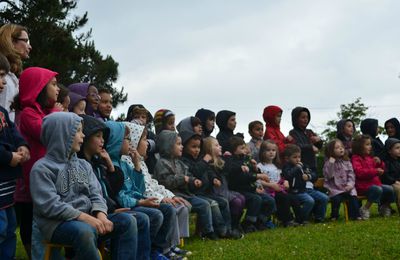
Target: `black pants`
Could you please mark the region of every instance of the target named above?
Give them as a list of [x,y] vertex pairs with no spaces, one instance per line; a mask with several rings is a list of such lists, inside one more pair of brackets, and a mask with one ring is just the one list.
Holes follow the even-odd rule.
[[20,228],[20,235],[23,245],[31,245],[32,230],[33,208],[33,203],[31,202],[16,202],[15,207],[16,212],[17,222]]

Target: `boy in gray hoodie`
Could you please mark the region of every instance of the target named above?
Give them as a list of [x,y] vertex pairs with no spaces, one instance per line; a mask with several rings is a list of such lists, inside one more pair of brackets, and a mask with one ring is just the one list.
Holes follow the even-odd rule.
[[84,160],[78,159],[76,154],[80,149],[84,136],[82,129],[82,118],[72,113],[58,112],[45,117],[42,124],[41,141],[47,149],[46,156],[35,163],[30,174],[31,194],[33,202],[33,209],[34,218],[44,238],[53,243],[69,245],[73,247],[76,259],[100,259],[97,249],[97,242],[111,239],[112,259],[135,259],[136,253],[134,249],[137,242],[137,232],[132,218],[129,214],[121,213],[107,215],[107,206],[102,194],[100,185],[93,172],[91,165]]

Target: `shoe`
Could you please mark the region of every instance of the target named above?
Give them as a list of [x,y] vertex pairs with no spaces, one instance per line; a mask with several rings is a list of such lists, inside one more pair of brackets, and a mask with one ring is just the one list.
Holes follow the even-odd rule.
[[171,250],[170,251],[163,255],[166,255],[164,256],[171,260],[186,260],[187,258],[183,256],[178,255]]
[[276,225],[270,220],[269,220],[264,223],[264,224],[267,229],[272,229],[276,228]]
[[163,254],[157,251],[155,251],[151,253],[151,259],[154,260],[168,260],[170,259]]
[[263,221],[257,220],[257,223],[256,221],[255,226],[258,231],[262,231],[267,229],[266,225],[265,224]]
[[229,234],[229,238],[236,239],[240,239],[244,238],[244,234],[237,229],[234,229],[230,231]]
[[191,251],[182,249],[176,246],[174,247],[173,248],[172,246],[171,251],[178,255],[183,256],[191,256],[192,254],[192,252]]
[[359,210],[360,216],[363,220],[368,220],[370,216],[370,212],[368,208],[367,210],[363,205]]
[[386,217],[390,217],[391,215],[391,211],[390,207],[383,205],[379,208],[379,212],[381,216]]
[[242,224],[243,231],[246,233],[256,232],[257,230],[257,229],[254,222],[251,222],[247,220],[245,220]]
[[296,222],[292,220],[293,221],[290,221],[283,223],[283,227],[295,227],[299,226],[299,223]]
[[204,239],[217,240],[219,239],[218,235],[214,232],[211,232],[204,234],[202,238]]

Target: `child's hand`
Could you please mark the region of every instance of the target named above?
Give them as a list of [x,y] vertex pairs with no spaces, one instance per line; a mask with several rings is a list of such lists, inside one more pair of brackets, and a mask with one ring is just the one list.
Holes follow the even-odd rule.
[[200,188],[202,185],[202,181],[198,179],[195,179],[194,182],[195,187]]
[[21,152],[12,152],[12,159],[9,164],[11,167],[15,167],[22,162],[23,158],[23,156]]
[[257,140],[257,143],[256,141],[255,145],[258,150],[260,148],[263,141],[264,140]]
[[129,208],[119,208],[115,210],[114,209],[114,213],[119,213],[131,211],[131,209]]
[[347,192],[352,190],[353,188],[353,186],[351,185],[346,185],[345,190]]
[[334,163],[336,161],[335,158],[331,157],[330,156],[329,161],[330,163]]
[[375,163],[377,164],[381,164],[381,159],[380,158],[375,156],[376,157],[373,157]]
[[29,160],[30,158],[30,153],[29,149],[25,146],[22,146],[18,147],[17,151],[20,152],[23,157],[22,161],[20,162],[23,163]]
[[57,101],[54,105],[53,109],[61,111],[65,110],[64,109],[64,108],[62,104],[58,102]]
[[190,176],[184,176],[184,179],[185,183],[189,183],[190,178],[188,177]]
[[257,179],[267,182],[271,182],[270,181],[269,177],[265,174],[257,174],[256,178],[257,176]]
[[384,172],[385,171],[381,168],[377,168],[377,171],[378,175],[382,175]]
[[170,198],[164,197],[162,201],[161,202],[163,203],[170,204],[174,206],[176,205],[175,200],[174,202],[173,198]]
[[180,197],[176,196],[174,198],[173,196],[173,200],[178,204],[180,204],[190,207],[191,205],[188,201]]
[[258,187],[257,186],[256,191],[258,194],[263,194],[264,193],[264,189],[262,187]]
[[290,135],[289,134],[286,138],[286,140],[288,143],[292,143],[294,140],[294,138]]
[[242,165],[241,168],[244,173],[249,173],[249,167],[248,167],[244,165]]
[[223,155],[223,157],[230,157],[232,155],[229,151],[225,151]]
[[106,230],[106,227],[105,227],[103,222],[100,220],[90,215],[83,212],[81,212],[81,213],[76,220],[84,222],[95,228],[98,233],[101,234],[105,234]]
[[140,171],[141,170],[141,166],[140,164],[141,158],[137,150],[135,149],[130,149],[130,153],[129,154],[131,158],[133,163],[134,163],[134,166],[136,171]]
[[309,180],[309,176],[307,174],[303,174],[302,177],[304,181],[308,181]]
[[103,224],[105,228],[105,233],[103,234],[106,234],[110,232],[112,232],[113,228],[113,224],[107,217],[103,212],[98,212],[96,218],[100,220]]
[[208,154],[206,154],[205,156],[204,154],[203,160],[207,162],[207,163],[212,160],[212,156]]
[[213,182],[214,186],[219,187],[221,186],[221,181],[215,178],[214,178]]
[[149,197],[151,198],[142,199],[138,201],[138,205],[140,206],[149,207],[155,207],[155,208],[159,207],[158,198],[154,197]]
[[310,139],[313,144],[321,141],[321,138],[318,136],[317,135],[313,135],[313,137],[312,135]]
[[277,183],[270,183],[270,189],[271,187],[274,191],[279,192],[282,190],[280,185]]
[[114,172],[115,170],[114,166],[110,157],[108,153],[105,149],[101,149],[103,150],[99,153],[100,158],[104,160],[106,164],[107,168],[108,171],[110,172]]
[[250,162],[255,170],[256,168],[257,170],[257,164],[256,160],[252,159],[251,158]]
[[298,167],[302,169],[303,167],[303,163],[302,162],[298,162],[297,165]]
[[286,190],[289,189],[289,183],[286,179],[283,184],[283,185]]
[[318,153],[319,151],[319,149],[315,146],[313,144],[312,148],[314,153]]

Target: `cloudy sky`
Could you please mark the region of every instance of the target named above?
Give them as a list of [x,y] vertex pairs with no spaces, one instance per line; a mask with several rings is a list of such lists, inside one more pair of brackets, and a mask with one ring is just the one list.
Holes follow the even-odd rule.
[[177,121],[193,114],[202,107],[217,111],[225,109],[237,112],[238,131],[247,132],[247,123],[253,120],[262,120],[262,109],[268,105],[280,105],[283,109],[282,130],[286,135],[291,127],[290,111],[296,106],[307,106],[311,111],[311,128],[318,132],[324,130],[326,121],[335,118],[340,105],[352,102],[358,97],[369,107],[368,116],[378,118],[381,125],[390,117],[398,116],[400,95],[400,55],[399,51],[400,43],[400,1],[393,0],[333,1],[237,1],[205,0],[113,1],[98,0],[94,1],[78,1],[77,15],[88,10],[89,22],[86,29],[93,28],[93,39],[97,47],[104,55],[109,54],[119,63],[119,79],[115,86],[123,86],[128,93],[128,101],[115,110],[114,115],[126,112],[130,104],[142,102],[152,113],[161,108],[169,108],[177,114]]

